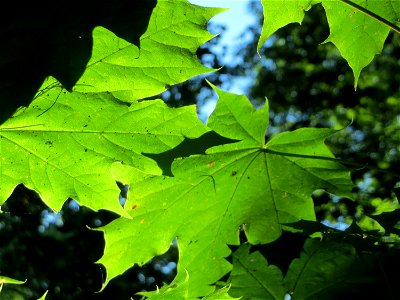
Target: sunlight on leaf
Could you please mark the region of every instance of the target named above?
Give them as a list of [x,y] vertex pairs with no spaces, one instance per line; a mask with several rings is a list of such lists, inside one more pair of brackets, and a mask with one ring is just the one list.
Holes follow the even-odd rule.
[[[137,102],[129,106],[116,100],[111,94],[84,94],[76,92],[69,93],[59,88],[53,88],[37,98],[30,107],[18,113],[0,127],[0,174],[1,178],[0,193],[0,204],[7,199],[16,185],[22,183],[28,187],[37,191],[46,204],[54,210],[59,211],[65,200],[69,197],[76,199],[81,204],[96,210],[106,209],[128,216],[118,202],[119,189],[116,184],[117,178],[111,172],[112,163],[128,165],[151,174],[162,174],[156,163],[140,153],[158,153],[171,149],[179,144],[186,138],[196,138],[209,130],[198,120],[194,106],[176,109],[167,107],[165,103],[160,100]],[[52,107],[44,113],[44,108]]]
[[45,300],[48,293],[48,291],[47,291],[37,300]]
[[85,72],[74,89],[80,92],[111,92],[116,98],[129,102],[159,94],[165,91],[169,85],[173,85],[187,80],[198,75],[214,71],[202,65],[196,55],[196,50],[203,44],[213,37],[206,29],[207,21],[223,9],[207,8],[192,5],[186,0],[164,0],[158,2],[156,7],[153,11],[147,30],[140,39],[140,48],[118,37],[103,27],[96,27],[93,33],[94,44],[92,56]]
[[13,284],[20,285],[25,283],[27,281],[22,281],[11,278],[4,276],[0,276],[0,295],[4,284]]
[[145,299],[158,300],[156,299],[167,300],[180,300],[189,299],[188,296],[188,284],[189,274],[186,273],[186,277],[180,282],[175,282],[174,284],[170,285],[165,285],[160,289],[155,290],[157,291],[151,292],[141,292],[137,294],[141,295],[148,297]]
[[242,299],[241,297],[237,298],[236,297],[232,297],[229,295],[230,287],[231,286],[226,286],[228,287],[224,287],[217,290],[211,294],[201,299],[206,300],[219,300],[238,299]]
[[310,0],[282,1],[261,0],[263,8],[264,19],[262,28],[262,32],[257,47],[258,51],[262,47],[269,37],[279,29],[291,23],[301,23],[304,17],[305,11],[309,10],[311,6],[317,3],[319,3],[322,1]]
[[[184,274],[189,273],[190,297],[206,295],[212,291],[210,285],[231,270],[231,266],[224,258],[231,254],[227,244],[239,245],[239,231],[243,229],[252,244],[272,242],[282,234],[282,224],[303,220],[315,220],[314,209],[311,195],[314,190],[320,188],[335,194],[349,195],[352,186],[347,169],[331,159],[333,157],[323,140],[335,132],[329,129],[318,129],[310,128],[279,134],[266,143],[264,135],[268,124],[268,104],[258,110],[254,109],[246,97],[224,92],[214,87],[220,98],[207,126],[215,132],[238,142],[209,148],[204,155],[193,155],[189,157],[175,159],[171,168],[174,177],[151,175],[145,176],[132,170],[121,176],[133,191],[129,197],[125,209],[133,219],[119,219],[103,227],[106,243],[104,256],[99,260],[107,269],[107,281],[120,274],[135,263],[143,264],[156,255],[166,251],[173,238],[177,236],[180,256],[176,281],[181,281]],[[321,160],[315,156],[327,158]]]
[[[324,1],[323,4],[327,17],[330,29],[330,34],[328,38],[325,42],[332,42],[339,50],[341,54],[348,62],[353,71],[355,80],[354,86],[356,87],[362,69],[372,61],[375,55],[381,53],[385,41],[388,35],[390,28],[362,12],[339,1]],[[354,2],[381,16],[391,22],[397,21],[400,10],[400,2],[396,1],[387,2],[359,0]]]
[[[262,47],[269,37],[279,29],[291,23],[301,23],[303,19],[305,11],[309,10],[314,4],[322,3],[326,13],[330,30],[330,34],[328,38],[325,42],[332,42],[339,50],[341,54],[349,64],[354,74],[354,86],[356,89],[361,70],[365,67],[372,61],[375,55],[381,53],[385,41],[388,35],[390,28],[375,18],[341,1],[322,0],[275,1],[267,0],[261,0],[263,7],[264,20],[262,28],[262,32],[258,44],[258,50]],[[365,8],[375,14],[390,22],[394,23],[399,21],[400,9],[400,1],[392,1],[353,0],[352,2]]]
[[3,276],[0,276],[0,285],[7,284],[24,284],[26,281],[27,280],[23,281],[18,280]]

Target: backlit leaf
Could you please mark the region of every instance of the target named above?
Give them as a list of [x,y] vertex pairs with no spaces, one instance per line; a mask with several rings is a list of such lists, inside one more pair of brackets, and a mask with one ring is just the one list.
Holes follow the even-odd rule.
[[151,153],[159,153],[175,147],[186,138],[198,137],[209,130],[197,119],[195,106],[176,109],[169,108],[160,100],[136,102],[129,106],[116,100],[111,94],[85,94],[77,92],[68,93],[57,86],[43,93],[26,109],[22,110],[0,127],[0,203],[5,202],[17,184],[22,183],[28,187],[37,191],[46,204],[56,211],[60,210],[63,203],[69,197],[75,198],[81,204],[96,210],[106,209],[127,215],[118,202],[119,189],[116,184],[117,177],[110,172],[112,164],[128,165],[151,174],[160,174],[161,172],[156,163],[150,159],[141,155],[142,152]]
[[[355,88],[362,69],[366,66],[373,60],[374,56],[382,51],[383,45],[389,33],[389,27],[368,15],[340,1],[323,1],[323,5],[326,13],[330,29],[330,35],[326,41],[334,43],[341,53],[341,54],[348,62],[353,71],[355,79]],[[355,0],[351,1],[364,7],[391,22],[395,22],[399,21],[400,13],[400,1],[395,1]]]
[[[13,284],[20,285],[25,283],[26,281],[27,280],[23,281],[18,280],[8,277],[4,276],[0,276],[0,295],[4,284]],[[0,296],[1,298],[1,294]]]
[[47,291],[37,300],[45,300],[48,293],[48,289]]
[[147,30],[140,38],[140,48],[118,37],[103,27],[96,27],[93,33],[94,44],[92,56],[85,72],[74,89],[80,92],[111,92],[116,98],[130,102],[147,97],[156,95],[166,90],[167,86],[179,83],[201,74],[213,71],[200,63],[196,55],[196,50],[204,43],[214,37],[205,28],[209,19],[222,10],[214,8],[206,8],[192,5],[187,0],[163,0],[158,2],[152,13]]
[[143,292],[137,294],[139,294],[147,297],[147,299],[156,300],[160,299],[161,300],[184,300],[189,299],[188,296],[188,280],[189,276],[190,275],[186,274],[186,278],[183,279],[182,282],[172,284],[171,286],[167,285],[165,285],[160,289],[156,291],[152,292]]
[[267,0],[261,0],[263,6],[264,20],[261,36],[258,43],[258,49],[260,49],[270,36],[279,29],[291,23],[301,23],[303,19],[305,11],[309,10],[314,4],[322,3],[326,13],[330,30],[330,34],[328,38],[325,42],[332,42],[339,50],[342,56],[346,59],[353,71],[355,80],[355,88],[362,69],[372,61],[375,55],[381,52],[390,29],[388,25],[383,23],[375,17],[367,14],[356,7],[349,5],[349,3],[353,3],[392,23],[400,22],[400,1],[353,0],[346,3],[343,1],[321,0],[323,1],[313,0],[283,1]]
[[175,160],[171,168],[174,177],[142,174],[130,170],[120,177],[131,187],[132,192],[125,207],[133,219],[119,219],[101,228],[105,233],[106,244],[104,256],[98,261],[107,267],[107,281],[126,270],[135,263],[143,264],[152,257],[166,251],[174,237],[178,238],[180,257],[178,268],[178,283],[188,271],[189,277],[189,297],[195,297],[209,294],[212,290],[211,284],[231,270],[231,266],[224,258],[231,254],[227,244],[239,245],[239,230],[244,230],[250,243],[254,244],[271,242],[281,235],[283,223],[315,219],[313,203],[311,197],[313,190],[321,188],[336,194],[348,195],[352,186],[348,171],[334,160],[329,150],[324,144],[324,139],[335,132],[333,130],[309,128],[280,134],[265,142],[265,133],[268,123],[268,105],[256,111],[245,97],[227,93],[215,88],[219,96],[217,106],[207,125],[221,135],[238,141],[208,149],[205,155],[196,155]]
[[230,287],[228,286],[229,287],[224,287],[220,289],[217,290],[211,294],[201,299],[206,300],[219,300],[238,299],[243,299],[241,298],[231,297],[229,294]]
[[258,51],[271,35],[279,29],[291,23],[301,23],[304,17],[305,12],[314,4],[322,1],[308,0],[285,1],[279,0],[261,0],[263,8],[264,18],[261,36],[258,42]]
[[7,284],[23,284],[27,281],[22,281],[18,280],[3,276],[0,276],[0,285]]

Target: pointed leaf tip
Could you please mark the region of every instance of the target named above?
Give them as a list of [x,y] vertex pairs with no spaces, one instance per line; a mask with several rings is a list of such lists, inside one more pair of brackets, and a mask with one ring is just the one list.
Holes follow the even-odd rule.
[[[315,220],[315,213],[311,195],[314,190],[323,188],[336,194],[352,188],[348,170],[335,161],[317,158],[322,156],[329,158],[334,157],[324,142],[325,138],[335,131],[328,129],[310,128],[276,135],[265,145],[265,130],[268,123],[267,106],[257,111],[245,96],[232,94],[222,91],[215,87],[219,97],[216,109],[210,118],[209,127],[223,136],[238,141],[208,149],[205,154],[194,155],[177,159],[172,163],[171,170],[174,177],[160,176],[149,176],[145,178],[132,178],[129,184],[133,192],[130,196],[130,206],[133,207],[131,220],[118,219],[104,227],[106,243],[104,254],[100,262],[105,265],[109,279],[119,275],[135,263],[141,263],[168,249],[171,240],[178,235],[179,249],[179,258],[177,281],[183,283],[187,269],[190,275],[189,295],[193,298],[206,295],[212,292],[210,285],[230,271],[232,267],[225,258],[232,252],[226,245],[239,245],[239,228],[243,229],[249,242],[253,244],[266,243],[276,240],[282,233],[282,223],[291,223],[301,220]],[[213,264],[211,271],[206,267]]]
[[[115,212],[129,219],[129,214],[123,209],[118,200],[120,191],[115,181],[121,181],[123,169],[128,167],[147,174],[160,174],[161,171],[155,161],[141,154],[144,153],[161,153],[175,147],[187,138],[197,138],[210,130],[197,118],[194,106],[178,108],[170,108],[161,100],[137,102],[129,106],[122,103],[109,94],[85,94],[77,92],[65,93],[59,88],[54,88],[35,99],[32,105],[0,126],[1,167],[0,204],[7,199],[15,187],[21,183],[37,192],[46,204],[55,211],[59,211],[67,198],[73,198],[81,204],[94,210],[105,209]],[[38,117],[49,106],[53,107]],[[182,128],[182,123],[191,125]]]
[[259,54],[259,51],[269,37],[279,29],[291,23],[301,23],[304,17],[305,11],[309,10],[312,6],[320,1],[301,0],[293,1],[282,1],[260,0],[263,8],[264,21],[263,19],[262,31],[257,46],[257,51]]
[[360,1],[356,4],[350,1],[323,1],[323,6],[325,10],[330,30],[330,34],[327,40],[333,43],[338,49],[343,57],[348,63],[353,71],[355,80],[354,87],[356,90],[359,77],[362,70],[374,59],[375,55],[381,53],[384,44],[390,30],[390,28],[372,15],[378,16],[390,22],[397,22],[397,13],[400,9],[400,2],[396,1],[392,1],[390,5],[385,5],[380,1]]
[[259,109],[256,109],[245,95],[241,95],[230,93],[220,89],[214,85],[210,84],[218,96],[218,100],[215,108],[208,121],[208,126],[219,134],[232,139],[236,139],[240,138],[244,142],[248,143],[252,142],[256,145],[263,145],[265,141],[265,135],[269,121],[269,117],[268,104]]
[[196,55],[196,50],[202,45],[214,37],[206,28],[209,20],[222,10],[215,8],[207,8],[193,5],[187,1],[164,0],[158,2],[152,13],[147,29],[140,38],[140,51],[137,46],[130,43],[103,27],[96,27],[93,32],[93,49],[91,58],[84,73],[73,90],[86,93],[107,92],[112,93],[114,97],[124,101],[130,102],[156,95],[165,91],[165,86],[169,86],[183,82],[195,76],[216,71],[201,64]]

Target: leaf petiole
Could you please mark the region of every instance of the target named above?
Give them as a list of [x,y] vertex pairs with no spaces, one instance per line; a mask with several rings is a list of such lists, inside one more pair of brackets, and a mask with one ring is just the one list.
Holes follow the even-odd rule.
[[339,0],[342,2],[364,13],[374,19],[386,25],[399,34],[400,34],[400,27],[399,27],[393,23],[385,19],[371,11],[349,0]]

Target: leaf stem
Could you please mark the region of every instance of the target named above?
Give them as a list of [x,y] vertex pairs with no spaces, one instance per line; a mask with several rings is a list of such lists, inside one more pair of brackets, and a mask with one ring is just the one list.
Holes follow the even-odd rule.
[[400,179],[400,175],[390,171],[383,170],[379,168],[367,165],[368,164],[362,164],[344,160],[338,158],[321,156],[315,155],[306,155],[302,154],[290,153],[276,151],[269,149],[265,149],[265,148],[261,151],[268,153],[276,155],[286,156],[291,157],[295,157],[311,159],[324,160],[332,161],[346,165],[361,168],[359,169],[364,169],[364,168],[375,171],[388,174],[395,177],[399,177]]
[[374,19],[386,25],[399,34],[400,34],[400,27],[399,27],[393,23],[385,19],[371,11],[349,0],[339,0],[342,2],[364,13]]

